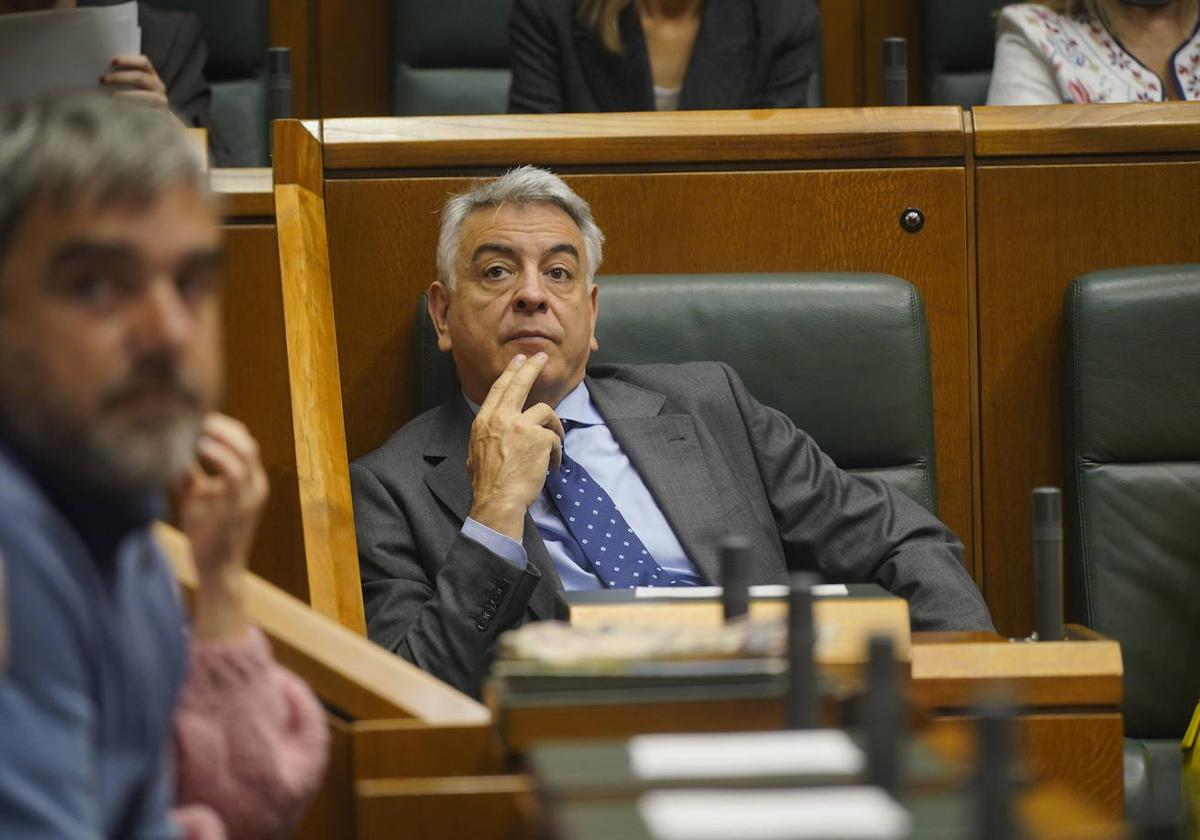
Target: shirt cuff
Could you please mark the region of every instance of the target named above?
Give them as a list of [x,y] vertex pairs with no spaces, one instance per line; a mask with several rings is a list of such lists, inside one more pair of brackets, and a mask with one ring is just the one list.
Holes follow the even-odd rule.
[[513,565],[520,570],[524,570],[527,565],[527,553],[521,543],[482,524],[472,518],[466,518],[461,530],[462,535],[474,541],[480,545]]

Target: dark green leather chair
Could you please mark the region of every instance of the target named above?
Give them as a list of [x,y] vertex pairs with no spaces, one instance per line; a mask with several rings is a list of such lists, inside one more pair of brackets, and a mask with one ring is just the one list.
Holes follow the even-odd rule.
[[512,0],[393,0],[393,68],[392,95],[393,113],[400,115],[485,114],[506,112],[511,75],[508,58],[508,27]]
[[1067,474],[1064,503],[1068,553],[1067,616],[1120,641],[1124,660],[1127,816],[1133,821],[1158,823],[1180,819],[1180,743],[1200,690],[1200,265],[1151,267],[1099,272],[1078,278],[1065,293]]
[[[600,277],[600,312],[597,335],[601,350],[592,357],[593,362],[675,362],[710,360],[730,363],[760,401],[781,411],[810,434],[841,468],[884,479],[936,514],[936,477],[927,328],[922,302],[916,289],[905,281],[884,274],[638,275]],[[450,356],[439,351],[422,296],[415,323],[416,404],[420,412],[441,404],[459,388]]]
[[984,104],[989,86],[994,53],[995,30],[993,12],[1015,0],[923,0],[922,8],[923,64],[923,103],[929,105],[956,105],[967,107]]
[[149,0],[154,7],[195,13],[200,18],[208,51],[205,73],[212,90],[211,116],[214,129],[232,153],[232,164],[238,166],[266,166],[268,162],[268,138],[269,132],[266,57],[269,44],[268,0]]

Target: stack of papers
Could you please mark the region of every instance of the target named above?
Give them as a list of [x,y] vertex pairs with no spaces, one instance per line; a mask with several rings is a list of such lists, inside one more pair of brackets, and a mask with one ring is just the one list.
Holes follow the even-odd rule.
[[[634,591],[636,598],[716,599],[723,595],[723,588],[719,586],[699,586],[695,587],[637,587]],[[761,584],[748,587],[750,598],[785,598],[789,592],[789,586],[780,584]],[[846,597],[850,592],[845,584],[819,584],[812,587],[813,595],[819,597]]]
[[114,6],[58,10],[0,15],[0,102],[14,102],[52,93],[99,88],[99,77],[111,69],[111,61],[118,54],[141,54],[141,40],[136,1]]
[[899,840],[909,835],[912,821],[909,813],[881,789],[870,787],[844,787],[770,791],[693,790],[651,792],[641,797],[638,804],[639,814],[655,840]]
[[860,748],[842,730],[816,729],[811,730],[681,735],[644,735],[631,738],[627,746],[631,770],[638,779],[751,778],[757,776],[798,776],[853,777],[865,772],[865,758]]

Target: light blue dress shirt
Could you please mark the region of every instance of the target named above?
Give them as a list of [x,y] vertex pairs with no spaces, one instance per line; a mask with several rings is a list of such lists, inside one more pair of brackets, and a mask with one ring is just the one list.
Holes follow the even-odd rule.
[[[565,426],[570,422],[564,444],[568,456],[579,463],[606,492],[658,564],[685,584],[700,584],[704,582],[689,559],[651,494],[611,433],[604,419],[593,404],[585,383],[581,382],[557,405],[556,412]],[[569,591],[603,588],[601,582],[592,572],[580,546],[563,521],[557,507],[541,492],[531,506],[530,513],[565,589]],[[468,517],[462,528],[462,534],[522,569],[526,567],[528,557],[521,543]],[[480,406],[467,399],[472,411],[477,413]]]

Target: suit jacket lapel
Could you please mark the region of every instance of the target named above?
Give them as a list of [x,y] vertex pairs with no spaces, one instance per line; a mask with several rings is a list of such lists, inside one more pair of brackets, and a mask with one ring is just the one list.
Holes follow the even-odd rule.
[[715,583],[720,581],[718,546],[728,534],[722,497],[715,485],[690,415],[660,415],[665,400],[664,396],[612,378],[588,379],[588,387],[594,403],[607,422],[614,437],[650,491],[688,556],[707,580]]
[[632,3],[620,16],[620,32],[623,48],[622,54],[613,54],[606,49],[592,30],[576,18],[573,33],[579,62],[600,111],[616,112],[654,110],[651,70],[643,33]]
[[746,0],[706,0],[701,26],[690,59],[680,99],[680,110],[723,108],[744,100],[750,74],[754,71],[754,50],[757,37],[754,4]]
[[[441,422],[436,424],[425,444],[423,457],[438,464],[425,475],[425,482],[430,490],[461,522],[467,519],[473,499],[473,493],[466,465],[467,447],[473,415],[461,395],[456,395],[441,408]],[[552,618],[555,612],[555,592],[563,589],[551,559],[530,515],[526,512],[523,541],[528,560],[541,574],[543,582],[538,585],[530,598],[529,607],[539,619]]]

